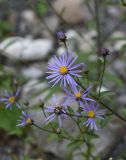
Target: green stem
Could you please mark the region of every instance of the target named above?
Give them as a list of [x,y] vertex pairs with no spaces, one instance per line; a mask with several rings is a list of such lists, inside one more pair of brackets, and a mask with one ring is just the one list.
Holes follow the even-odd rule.
[[121,0],[123,6],[126,6],[126,2],[123,0]]
[[39,129],[53,134],[57,134],[56,133],[50,130],[43,128],[39,126],[34,123],[33,122],[33,126],[34,126]]
[[104,60],[103,63],[103,69],[100,81],[99,91],[98,96],[100,99],[100,94],[101,88],[103,81],[104,74],[105,70],[106,62],[106,57],[104,57],[103,60]]
[[58,134],[55,132],[44,128],[39,126],[34,123],[33,126],[34,126],[39,129],[45,131],[49,133],[58,135],[58,137],[66,139],[72,141],[79,141],[83,142],[83,139],[76,139],[69,137],[59,134]]

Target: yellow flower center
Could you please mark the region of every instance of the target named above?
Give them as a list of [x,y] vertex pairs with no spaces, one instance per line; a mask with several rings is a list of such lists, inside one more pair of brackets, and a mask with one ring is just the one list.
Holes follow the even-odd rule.
[[60,73],[64,75],[68,73],[68,68],[65,66],[61,66],[59,70]]
[[15,101],[15,97],[13,96],[8,99],[8,100],[10,103],[14,103]]
[[80,92],[78,92],[73,95],[78,99],[80,99],[82,95]]
[[95,112],[92,110],[88,112],[88,117],[90,118],[94,118],[95,116]]
[[27,124],[31,124],[32,122],[33,121],[29,118],[27,118],[26,121]]

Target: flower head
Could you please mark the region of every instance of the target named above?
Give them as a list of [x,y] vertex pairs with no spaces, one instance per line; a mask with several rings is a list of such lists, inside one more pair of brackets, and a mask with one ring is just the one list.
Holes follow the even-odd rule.
[[93,102],[92,102],[88,105],[90,106],[86,106],[85,105],[84,110],[86,113],[88,118],[86,122],[83,123],[88,127],[89,125],[91,130],[93,129],[97,130],[98,129],[96,125],[95,119],[103,119],[103,117],[105,113],[106,110],[105,109],[99,110],[98,109],[98,104],[96,104]]
[[18,108],[20,108],[19,104],[17,102],[20,92],[20,89],[16,89],[18,90],[14,93],[10,93],[6,92],[3,96],[0,97],[0,102],[4,102],[5,104],[5,108],[7,108],[11,109],[13,107],[11,106],[15,104]]
[[69,54],[65,53],[60,57],[58,58],[55,56],[53,60],[55,61],[51,63],[51,62],[49,63],[47,69],[48,67],[48,69],[47,73],[51,75],[47,76],[47,79],[53,79],[48,83],[53,83],[53,87],[54,86],[59,82],[60,82],[60,88],[63,84],[66,88],[67,84],[70,85],[77,85],[73,77],[75,76],[78,77],[81,75],[77,74],[81,72],[80,66],[81,68],[81,64],[77,64],[77,65],[74,64],[77,59],[77,57],[73,58],[72,53]]
[[62,103],[58,103],[57,100],[56,96],[54,94],[52,100],[52,105],[51,106],[47,106],[45,110],[43,111],[50,113],[50,115],[46,118],[45,123],[46,124],[47,124],[52,121],[56,118],[58,119],[59,128],[61,128],[62,124],[61,119],[61,115],[64,116],[66,116],[65,112],[66,113],[67,106],[66,106]]
[[32,125],[33,124],[33,120],[31,115],[23,111],[22,112],[22,116],[20,116],[21,119],[17,121],[20,122],[17,126],[22,126],[22,127],[26,125]]
[[67,38],[64,32],[60,31],[58,33],[57,31],[57,36],[60,41],[65,43],[66,42],[66,38]]
[[89,93],[91,89],[91,86],[86,89],[88,90],[84,91],[80,88],[76,88],[78,87],[74,85],[71,89],[72,91],[73,92],[68,91],[70,90],[64,89],[66,93],[66,97],[65,104],[68,105],[69,105],[74,102],[78,102],[81,108],[82,105],[83,107],[84,102],[89,101],[95,101],[92,99],[87,97],[87,96]]

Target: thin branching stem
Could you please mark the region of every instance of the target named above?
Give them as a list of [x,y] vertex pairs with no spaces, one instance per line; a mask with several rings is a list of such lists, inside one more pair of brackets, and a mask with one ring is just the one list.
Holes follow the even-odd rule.
[[106,57],[103,57],[103,70],[101,76],[99,89],[98,97],[100,98],[100,95],[101,91],[100,93],[103,81],[104,74],[106,65]]
[[77,139],[70,137],[65,136],[60,134],[58,134],[55,132],[44,128],[37,125],[38,124],[33,123],[33,127],[34,126],[39,129],[45,131],[49,133],[58,135],[59,138],[68,139],[66,140],[75,141],[79,141],[83,142],[83,139]]
[[[109,111],[120,119],[126,122],[126,119],[119,114],[117,113],[107,105],[103,102],[97,97],[90,93],[89,93],[91,96],[92,97],[96,100],[102,105],[109,110]],[[75,82],[84,90],[86,90],[86,88],[80,83],[79,79]]]

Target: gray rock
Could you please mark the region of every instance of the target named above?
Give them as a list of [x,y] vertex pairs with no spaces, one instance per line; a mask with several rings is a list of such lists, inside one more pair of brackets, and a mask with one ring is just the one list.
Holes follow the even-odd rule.
[[46,24],[52,32],[55,32],[57,29],[59,25],[59,19],[54,15],[49,15],[51,16],[48,16],[45,18],[45,22]]
[[51,50],[52,50],[53,44],[51,40],[45,39],[38,39],[34,40],[30,38],[13,37],[11,37],[9,38],[4,40],[0,45],[0,50],[2,51],[1,53],[10,59],[15,61],[16,60],[28,60],[26,61],[34,60],[38,60],[46,58]]
[[82,5],[81,6],[82,0],[77,0],[79,1],[75,0],[56,0],[53,5],[56,11],[60,14],[61,14],[64,19],[68,22],[73,24],[78,23],[84,20],[84,11]]
[[44,73],[43,72],[41,68],[40,70],[40,67],[33,65],[35,66],[32,66],[25,68],[22,69],[22,75],[26,77],[27,78],[37,78],[41,77]]
[[48,96],[49,92],[49,88],[47,82],[43,81],[45,82],[40,82],[39,80],[33,79],[31,80],[23,86],[23,90],[22,93],[23,97],[21,98],[25,101],[28,101],[30,104],[30,106],[34,106],[40,102],[41,101],[39,100],[44,101],[47,96]]
[[126,124],[122,121],[117,118],[113,118],[113,120],[109,123],[107,127],[99,131],[99,135],[100,137],[98,139],[94,140],[95,150],[93,153],[93,155],[100,155],[104,158],[108,153],[110,153],[111,150],[113,146],[114,145],[118,142],[121,137],[125,135],[126,129]]

